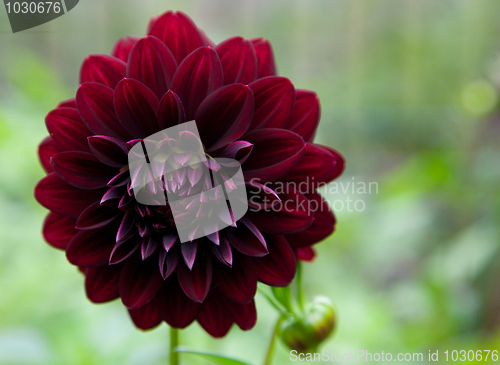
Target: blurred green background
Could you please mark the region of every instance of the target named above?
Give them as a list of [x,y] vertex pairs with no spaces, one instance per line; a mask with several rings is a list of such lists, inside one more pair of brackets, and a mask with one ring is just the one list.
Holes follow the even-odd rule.
[[[332,298],[339,319],[335,333],[321,349],[337,352],[358,351],[405,353],[453,350],[500,349],[500,112],[497,87],[500,73],[500,0],[184,0],[180,1],[82,0],[76,8],[64,16],[40,27],[12,35],[5,10],[0,10],[0,364],[107,364],[166,364],[168,341],[167,325],[143,334],[134,328],[121,302],[94,306],[85,298],[82,275],[66,261],[64,254],[46,245],[41,238],[41,224],[46,212],[34,201],[32,190],[43,173],[36,156],[37,144],[47,135],[43,116],[61,100],[74,96],[81,62],[90,53],[109,53],[115,40],[125,35],[144,35],[149,18],[170,9],[184,10],[216,42],[235,35],[269,38],[274,47],[280,74],[290,78],[298,88],[317,90],[322,104],[322,121],[316,141],[337,148],[347,158],[347,168],[340,182],[377,182],[378,190],[368,194],[328,194],[329,201],[364,200],[365,210],[343,209],[336,213],[339,223],[335,234],[317,247],[319,255],[314,263],[304,265],[307,297],[323,294]],[[180,334],[182,344],[201,349],[213,349],[256,364],[262,363],[277,313],[258,295],[258,323],[252,331],[244,332],[235,327],[224,340],[213,340],[196,323]],[[279,343],[274,364],[289,364],[287,350]],[[191,355],[181,355],[185,364],[206,364]]]

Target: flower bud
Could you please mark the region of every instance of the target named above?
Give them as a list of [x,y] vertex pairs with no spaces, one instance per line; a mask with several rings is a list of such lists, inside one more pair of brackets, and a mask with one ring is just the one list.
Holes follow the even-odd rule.
[[315,352],[318,347],[333,331],[335,324],[335,312],[329,299],[321,296],[313,299],[313,301],[306,306],[304,315],[300,318],[290,317],[282,322],[280,329],[282,341],[292,350],[296,350],[301,353]]

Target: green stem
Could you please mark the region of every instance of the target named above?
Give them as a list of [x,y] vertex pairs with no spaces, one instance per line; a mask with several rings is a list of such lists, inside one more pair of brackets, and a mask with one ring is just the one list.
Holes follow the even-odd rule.
[[173,327],[170,327],[170,365],[179,365],[179,353],[175,351],[176,348],[179,344],[179,330]]
[[276,340],[279,331],[280,325],[285,316],[281,315],[278,320],[275,326],[269,346],[265,360],[264,365],[271,365],[272,361],[272,358],[274,353]]
[[284,315],[287,314],[287,310],[275,299],[259,287],[258,288],[258,292],[265,297],[272,306],[282,314]]
[[305,300],[305,295],[303,290],[302,279],[303,275],[302,274],[303,270],[302,263],[298,261],[297,272],[297,293],[299,305],[301,311],[304,311],[306,301]]

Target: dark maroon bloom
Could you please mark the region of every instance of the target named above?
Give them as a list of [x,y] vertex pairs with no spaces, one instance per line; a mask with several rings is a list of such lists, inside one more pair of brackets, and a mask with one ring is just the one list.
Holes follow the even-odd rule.
[[[267,40],[233,37],[215,46],[187,16],[179,12],[168,12],[152,19],[145,38],[127,37],[117,42],[111,55],[91,55],[83,62],[79,87],[75,98],[61,103],[46,116],[46,124],[50,135],[40,144],[39,155],[47,176],[40,181],[35,190],[36,199],[49,210],[43,229],[44,238],[53,246],[66,251],[67,259],[84,272],[87,296],[95,303],[107,302],[120,297],[138,328],[150,329],[165,321],[173,327],[184,328],[196,319],[211,336],[223,337],[234,323],[244,330],[252,329],[256,320],[254,297],[258,281],[271,286],[288,286],[295,275],[297,259],[310,260],[315,256],[311,246],[332,234],[336,219],[315,188],[341,175],[345,161],[337,151],[312,143],[320,116],[319,100],[315,92],[295,89],[289,79],[278,76],[271,46]],[[180,243],[169,206],[147,206],[136,202],[132,188],[127,156],[129,150],[151,134],[195,119],[208,160],[212,158],[232,158],[241,163],[247,189],[249,210],[240,221],[216,233],[191,242]],[[177,177],[176,188],[187,188],[197,183],[199,177],[193,173]],[[181,164],[186,154],[179,153],[175,158]]]

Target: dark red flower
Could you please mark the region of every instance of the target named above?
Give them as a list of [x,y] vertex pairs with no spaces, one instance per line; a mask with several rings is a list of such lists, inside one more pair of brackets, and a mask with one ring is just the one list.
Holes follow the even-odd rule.
[[[40,181],[35,190],[35,198],[50,211],[44,223],[43,234],[49,244],[65,251],[69,261],[85,273],[85,288],[89,299],[96,303],[107,302],[120,297],[138,328],[150,329],[165,321],[172,326],[183,329],[196,319],[214,338],[224,336],[234,322],[244,330],[252,329],[256,320],[254,297],[258,281],[273,286],[287,286],[294,278],[297,259],[311,260],[314,256],[311,246],[331,234],[335,226],[335,218],[316,188],[340,175],[345,162],[339,152],[312,142],[320,117],[319,99],[313,91],[295,89],[289,79],[278,76],[270,42],[261,38],[248,40],[235,36],[215,46],[184,13],[168,12],[152,19],[145,38],[127,37],[117,42],[111,55],[90,55],[83,63],[76,98],[61,103],[46,116],[46,124],[50,135],[39,146],[39,155],[47,176]],[[135,201],[128,165],[127,152],[137,143],[153,133],[195,119],[207,157],[236,159],[241,163],[246,184],[250,210],[239,222],[218,232],[191,242],[180,243],[169,206],[146,206]],[[192,176],[178,176],[178,187],[194,185],[199,177],[193,172]]]

